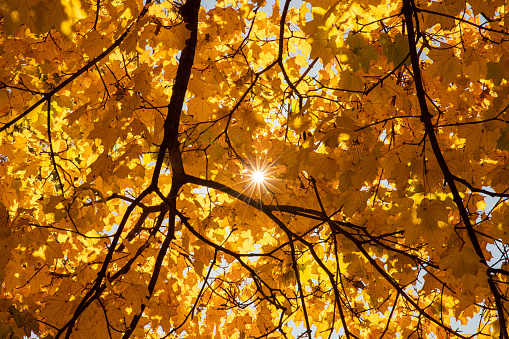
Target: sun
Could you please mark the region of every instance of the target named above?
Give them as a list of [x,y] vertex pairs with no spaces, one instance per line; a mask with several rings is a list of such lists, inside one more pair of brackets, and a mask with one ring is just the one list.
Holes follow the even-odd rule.
[[254,162],[248,161],[248,165],[244,172],[246,176],[246,180],[244,182],[248,185],[244,188],[244,192],[249,196],[253,198],[260,198],[264,195],[269,191],[275,187],[272,184],[274,171],[273,164],[266,161],[261,161],[257,159]]
[[243,186],[242,193],[252,199],[257,199],[261,200],[268,195],[272,196],[279,191],[276,184],[285,181],[277,178],[278,174],[277,164],[276,163],[281,155],[272,160],[266,154],[264,159],[259,153],[258,156],[251,159],[247,159],[243,162],[242,177],[242,181]]
[[253,181],[258,184],[263,184],[266,179],[266,175],[265,175],[264,171],[258,170],[256,170],[250,175]]

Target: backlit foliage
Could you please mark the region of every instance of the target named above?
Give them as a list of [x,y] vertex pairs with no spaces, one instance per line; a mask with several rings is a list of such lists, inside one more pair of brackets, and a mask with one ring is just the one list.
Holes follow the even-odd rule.
[[503,0],[400,0],[283,0],[162,1],[154,0],[2,0],[0,10],[0,338],[19,338],[33,334],[43,338],[466,338],[471,336],[508,339],[509,237],[509,15]]

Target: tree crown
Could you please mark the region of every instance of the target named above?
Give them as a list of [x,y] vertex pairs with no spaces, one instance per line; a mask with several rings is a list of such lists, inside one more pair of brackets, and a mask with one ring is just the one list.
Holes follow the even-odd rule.
[[[508,339],[509,145],[508,34],[503,0],[435,1],[409,0],[331,1],[224,0],[204,9],[198,1],[6,0],[0,6],[0,338],[18,338],[34,334],[42,338],[335,338],[426,338],[466,338],[474,335]],[[457,324],[475,316],[479,320],[470,334],[465,334]]]

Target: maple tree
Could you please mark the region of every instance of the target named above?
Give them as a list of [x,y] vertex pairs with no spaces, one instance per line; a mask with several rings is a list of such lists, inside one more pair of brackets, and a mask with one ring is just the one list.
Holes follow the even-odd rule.
[[[0,4],[0,338],[36,335],[41,338],[363,338],[449,338],[488,337],[508,339],[509,296],[509,88],[508,17],[504,0],[435,1],[412,0],[306,1],[220,0],[211,8],[200,7],[200,1],[80,0],[6,0]],[[476,316],[474,334],[466,334],[457,326]]]

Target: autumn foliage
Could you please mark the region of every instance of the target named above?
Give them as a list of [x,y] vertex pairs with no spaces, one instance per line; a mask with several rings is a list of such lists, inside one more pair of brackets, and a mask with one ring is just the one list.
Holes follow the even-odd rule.
[[227,0],[209,1],[107,0],[3,0],[0,9],[0,338],[169,338],[492,338],[509,339],[509,42],[509,14],[503,0],[434,1],[414,0],[301,1]]

